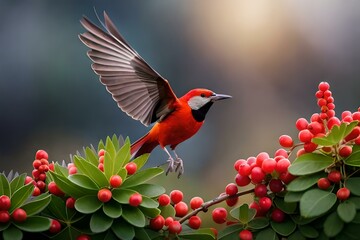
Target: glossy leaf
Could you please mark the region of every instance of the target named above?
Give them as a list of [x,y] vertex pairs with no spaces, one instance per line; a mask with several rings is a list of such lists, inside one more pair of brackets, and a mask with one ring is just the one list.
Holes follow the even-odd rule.
[[49,171],[50,174],[59,188],[65,193],[75,198],[78,198],[87,194],[86,190],[78,186],[73,183],[66,177],[62,175],[60,175],[54,172]]
[[9,196],[9,197],[11,196],[10,185],[7,179],[3,173],[0,173],[0,196],[3,195]]
[[347,223],[351,222],[355,217],[356,213],[356,209],[355,204],[354,204],[350,201],[344,201],[339,204],[337,208],[337,213],[341,220]]
[[289,172],[294,175],[306,175],[318,172],[323,170],[333,163],[333,158],[330,157],[325,155],[313,153],[306,153],[308,154],[304,154],[297,158],[295,160],[289,168]]
[[159,208],[161,211],[161,215],[166,219],[168,217],[174,217],[175,215],[175,210],[173,206],[172,205],[169,205],[165,206],[159,206]]
[[86,147],[85,151],[85,155],[86,159],[87,160],[91,163],[95,165],[97,165],[99,163],[99,159],[97,153],[95,153],[91,148],[87,147]]
[[111,200],[103,205],[103,211],[108,217],[113,218],[119,218],[121,216],[122,212],[122,205],[114,200]]
[[313,142],[319,145],[326,146],[330,146],[335,145],[345,138],[354,128],[357,124],[358,122],[356,121],[354,121],[350,123],[341,123],[341,125],[339,126],[335,125],[331,130],[327,136],[318,138],[313,138],[312,141]]
[[239,207],[235,208],[230,211],[231,216],[240,221],[240,223],[245,224],[246,224],[252,220],[255,216],[256,214],[256,210],[251,208],[249,208],[248,204],[244,204]]
[[358,152],[354,152],[348,157],[344,160],[345,164],[351,166],[360,167],[360,151],[356,151]]
[[337,213],[338,212],[333,212],[327,217],[324,223],[324,230],[325,234],[329,237],[334,237],[338,234],[340,233],[344,226],[344,222],[340,219]]
[[97,233],[103,232],[109,229],[111,226],[113,222],[113,219],[107,216],[101,211],[98,211],[93,214],[92,215],[90,221],[90,228],[92,232]]
[[201,229],[193,231],[180,233],[179,236],[180,238],[187,239],[192,240],[190,239],[197,240],[211,240],[215,239],[215,236],[212,230],[207,228],[202,228],[204,229]]
[[347,200],[350,201],[354,204],[354,205],[357,210],[360,210],[360,197],[353,196],[349,196],[351,197]]
[[239,224],[234,224],[227,227],[220,231],[219,231],[218,235],[218,239],[221,240],[229,240],[238,239],[239,232],[243,229],[243,226]]
[[51,200],[51,195],[49,194],[42,194],[32,199],[28,202],[24,204],[21,208],[26,211],[28,217],[36,214],[40,212],[47,207]]
[[302,192],[292,192],[290,191],[285,194],[284,201],[290,203],[295,202],[299,202],[301,198],[304,193],[304,191]]
[[301,225],[305,225],[310,223],[316,220],[317,218],[318,217],[309,218],[305,218],[298,214],[293,214],[295,215],[290,215],[291,218],[296,224]]
[[151,198],[157,197],[166,192],[165,188],[159,185],[151,184],[140,184],[142,185],[138,185],[128,188],[135,191],[141,194]]
[[117,170],[115,173],[115,169],[114,164],[115,163],[114,159],[110,154],[109,152],[105,152],[104,157],[104,173],[107,179],[109,180],[111,176],[117,173]]
[[297,203],[293,202],[294,203],[285,202],[284,199],[280,198],[276,198],[275,197],[274,202],[276,206],[277,207],[284,212],[288,214],[294,214],[297,208]]
[[248,223],[248,226],[252,229],[259,230],[264,228],[268,226],[269,224],[269,219],[265,217],[257,217],[255,218]]
[[118,175],[119,173],[119,172],[126,163],[129,162],[131,156],[130,153],[130,144],[128,140],[129,139],[127,139],[123,146],[120,149],[117,153],[115,157],[114,164],[115,164],[114,167],[117,171]]
[[52,221],[48,218],[40,216],[31,216],[27,218],[26,221],[20,223],[18,222],[13,222],[14,225],[21,230],[28,232],[41,232],[46,231],[50,228],[51,222]]
[[100,188],[105,187],[109,185],[109,183],[103,172],[96,166],[82,158],[78,156],[74,156],[74,162],[77,168],[84,174],[91,178]]
[[110,158],[114,158],[116,153],[116,150],[111,138],[109,136],[106,138],[105,149],[106,153],[107,153],[112,157]]
[[149,235],[147,231],[143,228],[136,228],[134,229],[135,231],[135,239],[147,240],[151,240],[152,239]]
[[24,173],[20,175],[13,179],[10,183],[10,188],[12,193],[13,193],[18,189],[24,185],[26,176],[26,173]]
[[324,191],[319,189],[313,189],[306,192],[305,192],[300,201],[300,208],[301,216],[305,217],[306,218],[316,217],[328,211],[336,202],[337,198],[335,194],[331,192]]
[[145,217],[144,215],[138,208],[125,205],[123,207],[123,211],[122,216],[126,221],[134,226],[139,227],[144,227],[145,225]]
[[147,208],[139,206],[138,208],[142,211],[144,215],[150,218],[153,218],[157,216],[161,213],[160,209],[156,208]]
[[272,221],[270,223],[273,230],[279,234],[283,236],[288,236],[295,231],[296,227],[296,224],[290,219],[286,219],[286,220],[280,223]]
[[[306,239],[302,234],[300,231],[296,231],[290,235],[287,240],[306,240]],[[320,240],[319,238],[318,240]]]
[[145,196],[142,196],[142,201],[140,205],[141,206],[147,208],[157,208],[159,205],[160,204],[156,201],[152,199]]
[[97,196],[92,195],[89,195],[78,198],[75,202],[75,209],[80,212],[86,214],[88,214],[96,212],[103,204],[100,200],[98,200]]
[[358,240],[359,238],[359,234],[360,224],[359,224],[350,223],[345,225],[343,230],[340,235],[336,236],[343,236],[345,240]]
[[116,220],[111,227],[112,230],[119,239],[132,239],[135,237],[135,233],[134,228],[132,225],[125,221],[121,219],[120,220]]
[[127,204],[129,203],[129,199],[132,194],[136,193],[136,191],[128,189],[125,189],[120,188],[116,189],[113,189],[112,192],[112,198],[118,202],[123,204]]
[[296,178],[287,185],[287,190],[289,191],[296,192],[300,192],[308,189],[317,183],[318,179],[324,177],[326,177],[326,174],[324,172],[320,172],[318,173],[313,173],[315,174],[301,176]]
[[[59,163],[55,163],[54,166],[55,173],[66,178],[69,175],[67,167],[60,166]],[[51,170],[50,173],[53,173]],[[50,175],[51,177],[53,176],[51,175]]]
[[34,187],[35,186],[31,183],[28,184],[23,186],[13,193],[11,199],[11,206],[9,210],[10,215],[16,208],[17,208],[21,207],[26,200],[30,197],[33,191]]
[[22,231],[21,231],[17,228],[13,226],[10,226],[10,227],[4,230],[2,234],[4,240],[19,240],[23,239],[23,235]]
[[319,232],[313,227],[310,225],[299,225],[298,228],[301,233],[304,237],[311,238],[317,238],[319,236]]
[[351,194],[358,196],[360,196],[360,177],[352,177],[354,178],[349,178],[345,183],[347,188],[350,190]]
[[99,188],[96,183],[92,180],[86,175],[77,173],[78,174],[69,175],[68,178],[70,181],[79,186],[83,188],[89,189],[90,190],[94,190],[94,194],[95,193],[99,190]]
[[123,184],[122,187],[124,188],[128,188],[137,185],[142,184],[163,173],[163,170],[160,168],[149,168],[142,171],[140,171],[126,179]]
[[269,228],[267,228],[261,231],[257,234],[255,239],[262,240],[264,239],[269,240],[277,240],[279,239],[276,233],[273,229]]
[[151,154],[145,154],[141,155],[133,160],[134,163],[136,163],[138,169],[141,169],[146,163],[150,155]]

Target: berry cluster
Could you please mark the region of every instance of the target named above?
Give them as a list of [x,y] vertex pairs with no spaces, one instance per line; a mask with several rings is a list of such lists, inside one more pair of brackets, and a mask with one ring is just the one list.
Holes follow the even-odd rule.
[[27,219],[27,215],[26,211],[21,208],[17,208],[13,211],[11,215],[10,215],[9,211],[11,206],[11,198],[10,200],[9,196],[3,195],[1,196],[0,197],[0,223],[7,223],[12,219],[16,222],[23,222]]

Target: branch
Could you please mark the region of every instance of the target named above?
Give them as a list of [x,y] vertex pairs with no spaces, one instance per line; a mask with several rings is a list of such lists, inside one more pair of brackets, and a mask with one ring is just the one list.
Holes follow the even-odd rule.
[[197,215],[200,211],[207,212],[209,207],[219,203],[228,199],[235,198],[244,195],[254,192],[254,189],[250,189],[242,192],[238,192],[237,194],[233,195],[229,195],[227,194],[221,195],[209,201],[205,202],[198,208],[189,213],[180,219],[179,220],[179,221],[181,224],[191,217]]

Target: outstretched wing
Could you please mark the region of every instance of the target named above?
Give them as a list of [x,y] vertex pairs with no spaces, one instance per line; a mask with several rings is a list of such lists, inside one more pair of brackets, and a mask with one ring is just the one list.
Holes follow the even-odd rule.
[[140,121],[147,126],[173,111],[173,105],[177,99],[168,82],[147,64],[142,58],[124,39],[106,13],[104,11],[105,26],[106,32],[94,24],[84,16],[80,22],[87,31],[79,36],[80,40],[92,50],[88,50],[88,55],[93,62],[92,68],[96,74],[100,75],[100,81],[105,85],[107,90],[111,93],[113,98],[121,109],[130,116],[135,119]]

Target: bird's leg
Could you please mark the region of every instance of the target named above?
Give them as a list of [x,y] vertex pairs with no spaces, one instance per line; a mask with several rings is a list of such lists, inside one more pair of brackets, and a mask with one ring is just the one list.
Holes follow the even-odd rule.
[[169,158],[167,161],[169,163],[168,166],[167,171],[166,169],[166,174],[167,176],[169,172],[174,172],[175,168],[175,162],[174,160],[166,148],[167,147],[164,147],[164,151],[168,154]]
[[180,176],[184,173],[184,169],[183,160],[179,157],[178,156],[175,151],[174,149],[173,151],[176,158],[175,163],[176,167],[175,172],[179,171],[178,174],[178,178],[180,178]]

